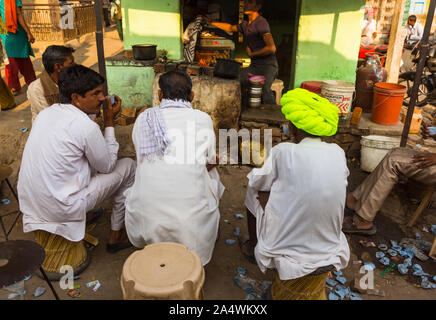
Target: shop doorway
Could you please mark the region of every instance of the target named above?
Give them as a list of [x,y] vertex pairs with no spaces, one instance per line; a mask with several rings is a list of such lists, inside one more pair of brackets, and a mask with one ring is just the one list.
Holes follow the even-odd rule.
[[[274,39],[277,50],[276,54],[279,66],[279,72],[277,78],[283,81],[285,90],[292,89],[294,85],[295,68],[298,37],[298,27],[300,12],[301,0],[275,0],[273,1],[265,1],[261,13],[268,21],[270,25],[272,35]],[[185,0],[183,6],[182,12],[183,24],[183,31],[195,19],[196,14],[204,14],[215,21],[225,22],[232,24],[238,24],[240,17],[239,9],[241,4],[240,0],[217,0],[213,1],[197,0]],[[219,57],[227,57],[234,59],[246,61],[245,66],[248,64],[249,59],[245,51],[245,43],[241,41],[237,32],[232,35],[213,27],[206,30],[220,37],[224,41],[215,41],[214,43],[219,44],[215,48],[200,46],[201,36],[197,42],[197,51],[201,52],[200,57],[216,52]],[[225,47],[219,47],[222,43]]]

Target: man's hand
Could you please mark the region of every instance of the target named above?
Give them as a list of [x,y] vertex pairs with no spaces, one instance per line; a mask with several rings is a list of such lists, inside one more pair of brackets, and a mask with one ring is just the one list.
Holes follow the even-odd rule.
[[115,103],[112,105],[110,101],[110,97],[106,98],[106,102],[107,107],[103,109],[103,112],[105,127],[113,127],[114,125],[114,120],[117,114],[120,112],[121,108],[121,100],[116,94],[115,97]]
[[270,193],[270,192],[259,191],[257,199],[259,200],[261,207],[265,210],[266,205],[269,199]]
[[416,163],[418,167],[419,168],[423,169],[436,164],[436,154],[434,153],[420,153],[413,156],[413,158],[412,163]]
[[208,172],[212,170],[214,168],[219,164],[219,155],[216,155],[216,163],[214,164],[206,164],[206,167]]
[[246,46],[246,52],[249,57],[252,57],[252,51],[249,46]]
[[431,127],[434,125],[432,124],[426,124],[423,129],[423,137],[424,139],[433,138],[435,141],[436,139],[436,135],[431,135],[430,132],[429,127]]

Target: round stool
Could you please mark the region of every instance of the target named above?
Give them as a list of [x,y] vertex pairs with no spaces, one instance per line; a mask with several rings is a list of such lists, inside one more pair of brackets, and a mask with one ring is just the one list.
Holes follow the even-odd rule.
[[124,300],[139,300],[143,299],[158,300],[198,300],[203,299],[203,294],[202,289],[205,278],[204,270],[199,256],[194,252],[189,250],[183,245],[175,243],[162,242],[146,246],[143,250],[137,251],[130,255],[124,264],[121,279],[121,284]]

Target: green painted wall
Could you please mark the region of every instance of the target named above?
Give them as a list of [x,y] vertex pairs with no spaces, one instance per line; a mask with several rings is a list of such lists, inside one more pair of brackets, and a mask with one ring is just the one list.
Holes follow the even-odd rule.
[[363,11],[359,10],[365,5],[365,0],[302,0],[301,7],[298,34],[298,39],[294,87],[299,87],[303,81],[316,80],[340,80],[354,82],[359,50],[361,30],[360,22],[363,17]]
[[106,67],[108,86],[109,92],[116,93],[122,100],[122,108],[139,107],[147,105],[152,105],[152,86],[155,76],[154,71],[152,67],[125,61],[106,61]]
[[178,60],[183,58],[183,48],[181,39],[182,27],[180,12],[180,0],[122,0],[123,25],[124,47],[127,50],[131,49],[131,46],[137,44],[157,44],[157,50],[168,50],[168,58]]

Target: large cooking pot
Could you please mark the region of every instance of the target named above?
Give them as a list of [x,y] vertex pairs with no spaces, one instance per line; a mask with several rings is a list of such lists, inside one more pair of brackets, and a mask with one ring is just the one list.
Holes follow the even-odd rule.
[[240,69],[242,64],[233,60],[225,59],[217,59],[217,62],[214,71],[214,76],[223,78],[234,79],[239,77]]
[[143,44],[141,45],[134,45],[132,46],[134,59],[137,60],[154,60],[156,57],[156,49],[157,45]]

